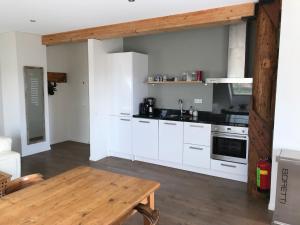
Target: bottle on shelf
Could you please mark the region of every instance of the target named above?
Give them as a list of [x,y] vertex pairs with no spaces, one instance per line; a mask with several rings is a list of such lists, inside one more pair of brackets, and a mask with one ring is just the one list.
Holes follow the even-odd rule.
[[189,113],[192,117],[193,114],[193,106],[190,106]]
[[198,112],[199,111],[195,110],[193,112],[193,117],[198,117]]

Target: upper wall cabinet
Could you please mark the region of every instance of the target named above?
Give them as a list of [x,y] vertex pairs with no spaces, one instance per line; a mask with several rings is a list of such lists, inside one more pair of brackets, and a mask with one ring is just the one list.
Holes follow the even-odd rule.
[[143,54],[131,52],[127,52],[125,53],[116,53],[108,54],[108,75],[109,95],[110,115],[119,116],[130,116],[138,113],[138,106],[142,99],[148,95],[147,86],[144,82],[148,74],[148,56]]

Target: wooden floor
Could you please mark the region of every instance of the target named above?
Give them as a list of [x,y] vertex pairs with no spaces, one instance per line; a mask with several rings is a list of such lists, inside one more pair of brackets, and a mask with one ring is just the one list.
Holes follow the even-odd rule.
[[[22,175],[40,172],[47,178],[54,176],[65,171],[81,165],[88,165],[97,168],[133,176],[155,180],[161,183],[161,187],[156,196],[156,207],[160,209],[161,213],[160,225],[205,225],[209,224],[216,225],[255,225],[270,224],[270,215],[267,210],[267,202],[262,200],[255,200],[248,196],[246,190],[246,184],[228,180],[164,167],[140,162],[133,162],[126,160],[111,157],[95,162],[89,162],[89,145],[72,142],[65,142],[51,146],[54,150],[22,158]],[[142,225],[142,219],[138,214],[125,224],[127,225]]]

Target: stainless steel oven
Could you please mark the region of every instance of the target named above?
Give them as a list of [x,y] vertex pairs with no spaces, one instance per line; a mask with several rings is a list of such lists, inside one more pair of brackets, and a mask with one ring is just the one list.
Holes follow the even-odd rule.
[[247,164],[248,162],[248,128],[246,127],[224,126],[222,125],[212,125],[212,144],[211,157],[214,159],[240,163]]

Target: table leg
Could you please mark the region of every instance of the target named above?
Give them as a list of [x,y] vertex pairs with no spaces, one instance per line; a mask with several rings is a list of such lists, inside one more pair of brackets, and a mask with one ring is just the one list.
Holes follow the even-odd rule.
[[[147,198],[147,204],[150,208],[154,210],[154,201],[155,203],[154,198],[154,192],[150,194]],[[144,220],[144,225],[151,225],[147,219],[145,217]]]

